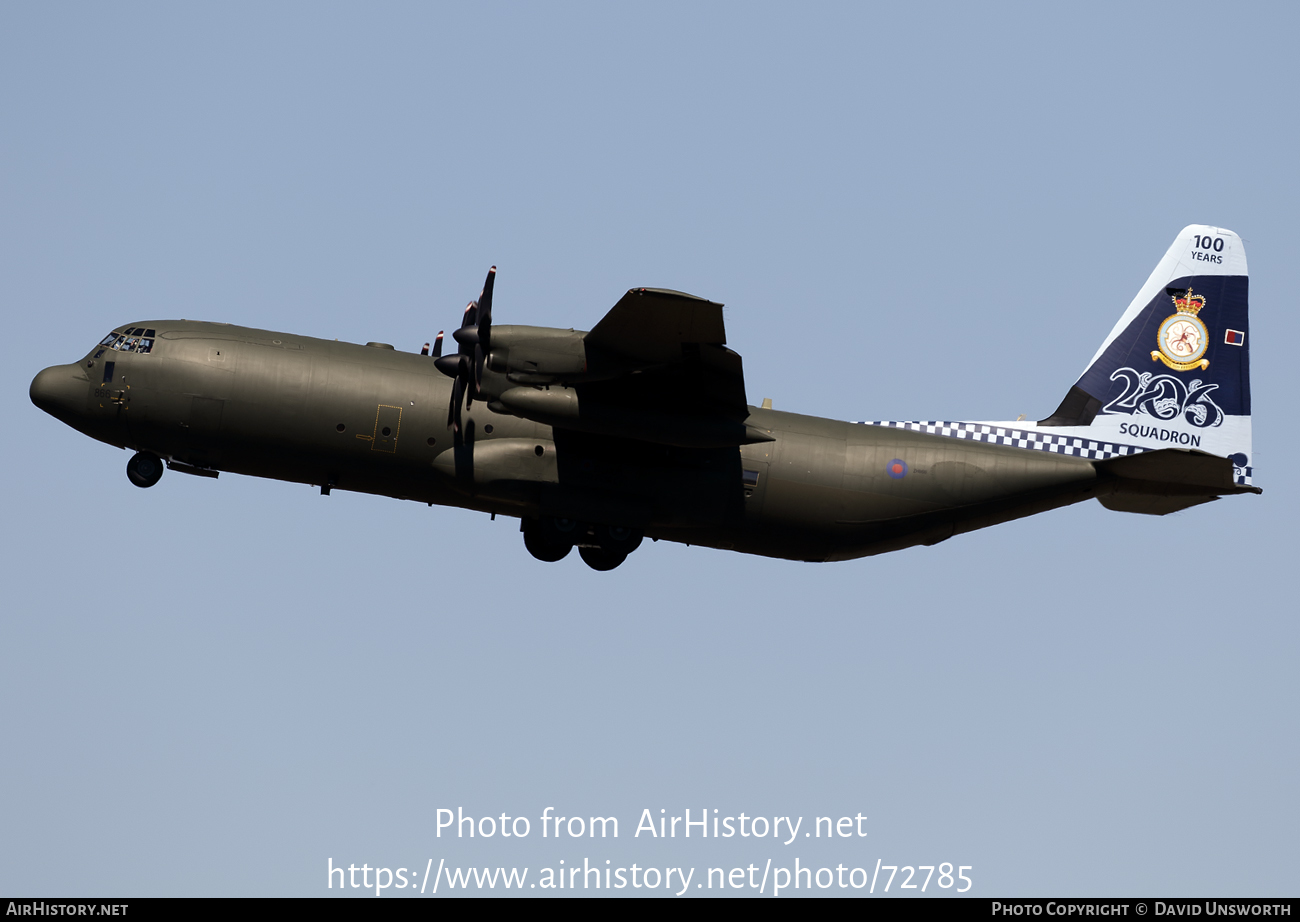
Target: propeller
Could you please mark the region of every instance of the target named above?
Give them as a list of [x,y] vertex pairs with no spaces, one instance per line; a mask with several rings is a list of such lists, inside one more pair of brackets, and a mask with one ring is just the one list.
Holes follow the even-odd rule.
[[494,265],[489,271],[479,300],[470,302],[465,309],[461,326],[451,334],[458,345],[457,354],[441,356],[442,334],[436,340],[434,364],[440,371],[454,379],[447,426],[459,434],[461,430],[461,406],[463,401],[466,408],[471,407],[474,398],[479,396],[486,359],[490,352],[492,296],[496,270]]

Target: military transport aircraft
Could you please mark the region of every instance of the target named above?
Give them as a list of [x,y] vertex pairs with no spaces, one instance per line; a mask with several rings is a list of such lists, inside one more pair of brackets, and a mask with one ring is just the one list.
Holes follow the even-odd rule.
[[675,290],[630,289],[591,331],[493,324],[494,267],[444,355],[442,335],[421,354],[209,322],[140,320],[115,329],[77,363],[46,368],[31,382],[30,397],[39,408],[95,439],[136,452],[126,466],[131,484],[151,488],[166,469],[211,478],[230,472],[392,497],[518,517],[526,547],[538,560],[559,561],[574,547],[594,570],[613,570],[647,537],[803,561],[842,560],[939,542],[958,534],[1095,497],[1110,510],[1162,515],[1232,494],[1262,491],[1252,485],[1247,264],[1241,238],[1220,227],[1192,225],[1182,231],[1054,413],[1037,422],[925,421],[843,422],[749,405],[739,355],[727,348],[721,304]]

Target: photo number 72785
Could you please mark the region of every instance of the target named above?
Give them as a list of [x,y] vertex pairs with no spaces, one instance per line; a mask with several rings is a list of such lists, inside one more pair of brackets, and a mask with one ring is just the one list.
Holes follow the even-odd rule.
[[[882,870],[890,872],[887,880],[883,881],[883,892],[888,892],[900,870],[904,874],[899,884],[899,889],[918,889],[925,892],[936,870],[936,866],[882,866],[882,859],[878,859],[875,872],[872,879],[870,892],[873,893]],[[958,866],[956,878],[953,874],[954,866],[950,863],[945,862],[937,866],[939,874],[934,883],[940,888],[945,889],[952,888],[959,881],[964,882],[964,886],[957,887],[955,892],[967,892],[974,883],[964,872],[972,870],[972,866]],[[919,870],[927,873],[922,883],[913,882]]]

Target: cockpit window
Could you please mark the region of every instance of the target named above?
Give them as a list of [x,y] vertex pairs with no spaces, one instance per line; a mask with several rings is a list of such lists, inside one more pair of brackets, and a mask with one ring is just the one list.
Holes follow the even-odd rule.
[[152,352],[155,336],[155,329],[135,328],[119,332],[111,333],[101,341],[100,347],[106,346],[116,351],[141,353],[146,354]]

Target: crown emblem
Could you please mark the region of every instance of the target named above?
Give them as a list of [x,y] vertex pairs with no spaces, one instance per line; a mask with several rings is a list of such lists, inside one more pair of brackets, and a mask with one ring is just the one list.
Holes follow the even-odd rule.
[[1177,312],[1195,317],[1205,305],[1207,299],[1202,295],[1194,295],[1191,288],[1184,290],[1174,289],[1169,292],[1175,305]]
[[1206,296],[1193,293],[1191,288],[1183,289],[1169,288],[1165,290],[1174,302],[1176,312],[1165,319],[1158,328],[1157,337],[1158,350],[1151,352],[1152,361],[1160,361],[1170,368],[1181,372],[1207,368],[1209,363],[1205,357],[1209,344],[1209,334],[1205,323],[1197,316],[1206,304]]

